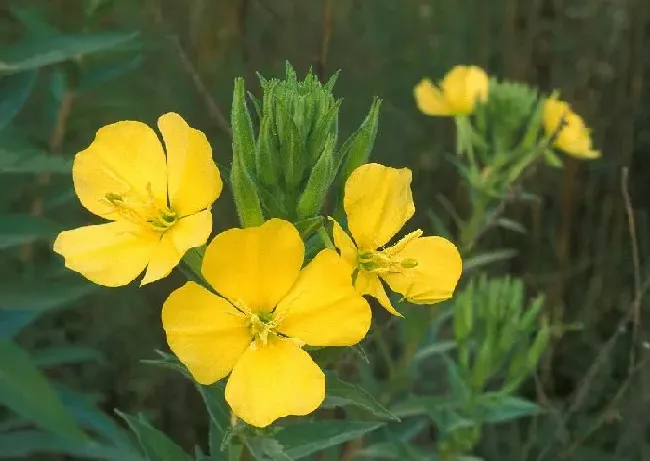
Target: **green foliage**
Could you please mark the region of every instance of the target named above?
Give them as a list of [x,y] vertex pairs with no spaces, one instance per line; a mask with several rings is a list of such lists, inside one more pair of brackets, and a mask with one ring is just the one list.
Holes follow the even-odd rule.
[[[647,94],[642,92],[647,71],[641,51],[647,47],[647,7],[607,2],[576,9],[575,1],[543,6],[508,1],[331,2],[330,17],[320,7],[293,0],[274,2],[148,2],[146,9],[123,0],[95,0],[53,6],[46,0],[8,6],[0,22],[0,337],[27,356],[26,364],[49,391],[29,396],[28,405],[53,396],[61,416],[85,432],[88,441],[62,436],[35,422],[46,415],[4,402],[27,385],[0,392],[0,459],[95,459],[141,461],[146,459],[112,416],[113,405],[129,413],[145,410],[153,425],[134,418],[139,429],[186,460],[192,446],[210,447],[207,457],[197,452],[196,459],[236,461],[245,446],[256,459],[305,459],[333,461],[351,453],[364,460],[640,460],[647,449],[648,420],[642,400],[646,372],[644,298],[633,299],[646,274],[647,232]],[[414,169],[413,192],[418,213],[410,224],[455,241],[463,252],[464,274],[455,300],[433,308],[400,304],[407,317],[398,323],[375,311],[375,321],[384,335],[370,337],[363,343],[363,357],[343,348],[331,356],[342,379],[329,377],[327,400],[312,422],[282,421],[277,432],[256,432],[232,422],[221,382],[207,387],[132,364],[162,344],[159,319],[161,294],[178,282],[176,275],[135,295],[133,289],[103,290],[68,274],[50,248],[57,230],[88,223],[71,191],[72,155],[88,145],[98,127],[119,119],[150,121],[169,109],[181,113],[207,134],[219,163],[229,162],[231,141],[236,154],[229,175],[242,225],[254,225],[269,216],[291,216],[314,252],[321,248],[322,214],[334,213],[346,175],[373,152],[374,161]],[[427,74],[435,81],[456,63],[479,63],[493,74],[489,101],[459,130],[477,159],[473,172],[466,156],[444,156],[453,149],[452,124],[417,113],[411,94],[413,84]],[[607,150],[600,164],[578,165],[549,150],[539,132],[540,95],[535,88],[558,88],[579,111]],[[289,72],[285,81],[264,80],[258,102],[251,72],[277,75],[288,56],[302,72],[317,60],[318,76],[342,68],[336,97],[331,95],[337,74],[324,86],[312,74],[309,88],[326,95],[309,109],[305,83]],[[236,75],[246,75],[254,118],[246,106],[243,80],[236,82],[237,119],[232,121],[233,140],[216,130],[214,116],[203,104],[213,97],[216,107],[226,107]],[[619,192],[620,166],[631,166],[630,189],[638,249],[629,243],[628,217]],[[293,99],[270,101],[266,89],[281,83],[306,90]],[[216,230],[234,225],[234,213],[219,203],[213,210]],[[293,188],[292,197],[282,197],[274,180],[280,176]],[[547,348],[553,353],[537,372],[535,387],[528,379]],[[641,253],[640,281],[635,280],[630,254]],[[0,377],[6,375],[17,364],[0,355]],[[345,424],[354,430],[387,423],[346,440]],[[60,118],[63,95],[74,98],[68,117]],[[374,94],[382,97],[382,129],[377,135],[379,100],[366,107]],[[161,4],[163,22],[158,22],[150,6]],[[278,139],[278,129],[290,134],[286,149]],[[63,120],[63,139],[57,147],[54,134]],[[627,323],[632,305],[641,321]],[[304,196],[300,210],[285,205]],[[545,301],[528,299],[530,292],[545,294]],[[329,197],[322,192],[330,179],[335,185]],[[168,356],[169,366],[186,373]],[[328,447],[327,434],[337,442]]]
[[3,359],[0,374],[0,401],[14,411],[43,428],[51,431],[61,436],[84,440],[86,437],[66,410],[44,376],[39,372],[35,364],[26,352],[9,340],[0,340],[0,355]]
[[118,412],[118,413],[126,422],[132,431],[136,434],[142,450],[148,461],[189,461],[193,459],[188,455],[177,445],[172,441],[163,433],[151,426],[146,420],[143,415],[133,416]]
[[27,38],[10,46],[0,49],[0,74],[14,74],[60,63],[73,59],[77,59],[81,56],[102,51],[109,50],[138,38],[139,34],[135,32],[128,32],[117,31],[94,34],[80,35],[57,35],[45,38],[43,37]]

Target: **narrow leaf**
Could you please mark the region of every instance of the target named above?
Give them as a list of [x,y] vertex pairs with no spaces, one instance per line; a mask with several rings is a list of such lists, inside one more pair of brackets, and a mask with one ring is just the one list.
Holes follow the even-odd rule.
[[385,425],[385,423],[374,422],[376,423],[349,421],[341,421],[333,420],[331,421],[315,421],[308,424],[300,424],[287,427],[279,431],[276,435],[277,441],[284,447],[289,459],[299,459],[329,447],[336,446],[346,442],[360,437]]
[[62,62],[84,55],[114,48],[137,38],[139,34],[135,32],[112,31],[103,33],[79,35],[63,35],[47,37],[29,37],[11,46],[0,49],[0,74],[10,74],[38,68]]
[[78,440],[87,440],[86,436],[77,425],[72,417],[67,411],[43,374],[39,371],[29,355],[21,348],[10,341],[0,339],[0,390],[0,402],[40,427],[60,435]]
[[376,416],[383,419],[395,421],[400,421],[400,419],[383,406],[377,402],[375,398],[367,391],[353,384],[342,380],[334,373],[328,373],[326,380],[326,397],[322,406],[327,408],[329,407],[353,405],[363,409]]
[[0,219],[0,249],[13,247],[41,239],[47,240],[53,238],[61,229],[56,224],[49,220],[39,216],[35,216],[24,214],[4,214]]
[[135,417],[116,411],[117,414],[125,420],[131,429],[136,435],[146,456],[149,461],[193,461],[192,457],[185,453],[176,443],[169,439],[166,435],[149,424],[142,415]]
[[12,75],[0,77],[0,131],[14,118],[24,105],[30,96],[38,73],[37,69]]

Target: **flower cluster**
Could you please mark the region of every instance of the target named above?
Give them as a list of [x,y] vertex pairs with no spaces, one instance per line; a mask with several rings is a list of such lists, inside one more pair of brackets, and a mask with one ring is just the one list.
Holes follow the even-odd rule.
[[[433,304],[451,297],[461,274],[461,258],[454,244],[440,237],[423,237],[420,230],[409,233],[390,246],[386,246],[414,214],[410,171],[371,163],[357,167],[345,181],[343,202],[349,234],[333,219],[332,235],[336,248],[324,248],[306,262],[304,241],[294,222],[273,217],[256,226],[231,229],[216,235],[208,244],[197,275],[202,284],[190,281],[170,294],[162,308],[162,322],[169,346],[199,384],[209,384],[228,377],[224,395],[234,414],[252,426],[265,427],[284,415],[307,415],[318,408],[325,398],[325,375],[302,346],[351,346],[364,339],[371,325],[371,308],[363,295],[371,295],[391,313],[398,315],[381,281],[413,304]],[[104,286],[120,286],[133,281],[146,268],[143,284],[164,278],[181,260],[188,249],[205,245],[212,230],[211,204],[219,197],[223,185],[204,133],[190,127],[178,114],[168,113],[157,120],[165,148],[151,128],[135,121],[118,122],[100,129],[89,147],[76,155],[73,168],[74,187],[81,202],[89,211],[111,222],[61,232],[53,249],[64,257],[67,267]]]
[[[414,87],[414,95],[418,107],[424,114],[432,116],[445,116],[464,117],[474,113],[478,105],[486,103],[493,91],[513,86],[505,81],[500,88],[496,80],[493,86],[486,72],[481,68],[474,66],[456,66],[445,76],[439,86],[435,86],[429,79],[423,79]],[[543,100],[541,106],[541,123],[547,138],[551,140],[553,146],[578,159],[592,159],[600,157],[600,152],[593,149],[590,133],[583,119],[572,110],[568,103],[560,100],[554,95]],[[516,106],[525,108],[526,104],[519,101]],[[508,119],[508,114],[502,114],[504,119]]]

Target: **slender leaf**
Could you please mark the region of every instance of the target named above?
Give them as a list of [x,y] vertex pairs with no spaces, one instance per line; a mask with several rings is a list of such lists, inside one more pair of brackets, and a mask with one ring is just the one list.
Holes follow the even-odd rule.
[[517,255],[517,250],[511,249],[500,249],[477,255],[469,258],[463,261],[463,272],[467,272],[492,263],[510,259]]
[[25,327],[37,318],[40,313],[39,311],[21,310],[22,311],[0,309],[0,338],[12,338]]
[[275,439],[268,437],[249,437],[245,439],[245,443],[251,455],[258,461],[292,461],[293,458],[286,454],[281,444]]
[[541,412],[542,408],[535,403],[512,395],[489,394],[483,396],[479,399],[480,417],[482,421],[489,423],[495,423],[508,421],[520,418],[533,416]]
[[326,384],[326,398],[322,406],[327,407],[344,406],[351,405],[359,407],[380,418],[395,421],[400,421],[400,419],[383,406],[377,402],[375,398],[367,391],[351,383],[343,381],[339,377],[332,373],[327,375]]
[[415,354],[412,360],[412,364],[417,364],[426,359],[432,356],[447,352],[456,348],[458,344],[452,340],[448,340],[446,341],[442,341],[427,345],[419,349]]
[[23,430],[0,434],[0,459],[10,459],[14,460],[18,458],[41,459],[38,455],[46,453],[68,455],[81,459],[115,461],[146,461],[139,454],[123,447],[116,447],[90,442],[85,443],[59,437],[54,434],[33,430]]
[[0,74],[11,74],[55,64],[73,59],[83,55],[111,49],[138,38],[138,33],[130,31],[113,31],[103,33],[79,35],[62,35],[46,37],[29,37],[11,46],[0,49]]
[[64,174],[71,175],[71,160],[59,155],[51,155],[44,151],[38,149],[27,147],[7,146],[2,139],[0,146],[0,174],[37,174],[41,173]]
[[5,214],[0,217],[0,249],[13,247],[41,239],[49,239],[55,236],[61,229],[56,224],[49,220],[39,216],[35,216],[24,214]]
[[32,282],[14,282],[4,281],[0,282],[0,308],[7,309],[46,310],[57,308],[77,300],[98,289],[98,286],[88,282],[75,275],[71,275],[55,280]]
[[125,420],[131,429],[136,435],[146,456],[149,461],[192,461],[192,457],[185,453],[176,443],[169,439],[166,435],[149,424],[141,414],[137,417],[131,416],[117,411],[117,414]]
[[362,422],[352,421],[333,420],[329,421],[315,421],[308,424],[300,424],[287,427],[279,431],[276,435],[277,441],[283,446],[290,459],[299,459],[332,446],[337,446],[343,443],[360,437],[383,426],[386,423],[376,422]]
[[79,424],[91,430],[104,440],[112,445],[129,448],[134,452],[138,451],[133,449],[127,432],[117,425],[115,421],[103,412],[93,403],[89,397],[79,392],[65,386],[58,384],[54,387],[64,405]]
[[104,359],[99,352],[91,348],[78,346],[61,346],[59,347],[53,347],[34,352],[34,362],[40,367],[50,367],[68,364],[87,362],[100,362]]
[[8,76],[0,76],[0,131],[14,118],[24,105],[28,99],[34,87],[38,73],[37,69],[28,71]]
[[0,340],[0,356],[2,360],[0,364],[0,402],[42,428],[60,435],[83,441],[87,438],[67,411],[46,379],[26,352],[9,340]]

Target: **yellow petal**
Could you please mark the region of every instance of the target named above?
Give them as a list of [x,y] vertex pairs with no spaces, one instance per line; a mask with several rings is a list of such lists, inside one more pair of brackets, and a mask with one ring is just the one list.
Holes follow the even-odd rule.
[[225,300],[211,293],[194,282],[190,282],[171,293],[163,305],[162,320],[168,343],[170,348],[188,369],[196,381],[202,384],[210,384],[227,376],[252,341],[246,318]]
[[433,304],[447,299],[452,296],[462,271],[462,263],[460,255],[453,243],[441,237],[432,236],[417,238],[410,243],[400,252],[395,255],[399,258],[417,260],[417,267],[405,269],[401,272],[382,274],[382,278],[387,282],[391,289],[401,294],[409,301],[416,304]]
[[93,282],[105,286],[118,286],[125,285],[133,280],[144,270],[160,239],[160,234],[136,226],[128,222],[112,222],[106,224],[87,226],[60,233],[54,243],[54,251],[64,256],[66,267],[80,273]]
[[402,317],[404,316],[394,308],[380,280],[377,275],[370,273],[360,271],[357,276],[355,283],[355,287],[358,292],[365,295],[369,295],[377,299],[381,306],[385,308],[387,311],[396,316]]
[[414,94],[417,106],[421,112],[427,115],[436,116],[447,116],[452,115],[450,108],[444,96],[441,92],[430,80],[425,78],[420,81],[414,88]]
[[360,249],[376,249],[386,244],[403,226],[413,215],[415,210],[410,185],[412,177],[411,171],[407,168],[397,169],[373,163],[363,165],[354,170],[345,183],[344,207],[348,220],[348,226],[355,241]]
[[205,244],[211,232],[212,226],[212,216],[210,210],[204,210],[204,211],[182,218],[169,229],[165,232],[148,265],[146,274],[140,285],[144,285],[166,277],[179,262],[188,249],[198,247]]
[[100,128],[90,146],[76,155],[72,169],[75,191],[84,207],[95,214],[110,219],[118,219],[115,209],[106,198],[106,194],[116,194],[142,202],[150,202],[152,197],[156,205],[161,209],[167,206],[167,180],[165,156],[159,140],[154,131],[145,124],[134,121],[122,121]]
[[583,119],[578,115],[574,113],[568,103],[554,98],[551,98],[545,101],[543,109],[543,124],[547,135],[555,135],[554,145],[568,154],[576,158],[583,159],[594,159],[600,157],[600,152],[592,148],[592,142],[590,132]]
[[334,250],[324,249],[301,272],[299,277],[292,289],[278,305],[274,315],[281,320],[277,328],[280,332],[290,337],[297,338],[312,346],[349,346],[358,343],[366,334],[370,326],[371,312],[366,300],[352,287],[349,267]]
[[219,196],[223,186],[219,171],[213,160],[211,147],[204,133],[189,126],[180,115],[173,113],[166,113],[158,119],[158,126],[163,136],[167,153],[168,191],[171,208],[180,216],[187,216],[209,207]]
[[265,427],[279,418],[291,415],[306,415],[317,409],[324,399],[325,393],[325,377],[322,371],[312,360],[308,353],[299,348],[293,341],[272,337],[266,346],[250,346],[236,364],[228,381],[225,391],[226,400],[236,415],[252,426]]
[[350,265],[352,270],[357,264],[357,247],[351,238],[342,228],[338,222],[331,218],[333,225],[333,238],[335,246],[337,247],[343,260]]
[[486,100],[488,91],[489,79],[486,73],[480,67],[472,66],[457,66],[447,73],[441,84],[442,91],[445,99],[448,102],[452,115],[466,115],[472,112],[477,101]]
[[270,312],[290,289],[298,277],[304,258],[304,245],[297,230],[291,223],[278,219],[271,219],[260,226],[243,229],[230,229],[216,236],[207,247],[202,266],[202,273],[219,294],[227,298],[237,305],[241,304],[254,312]]

